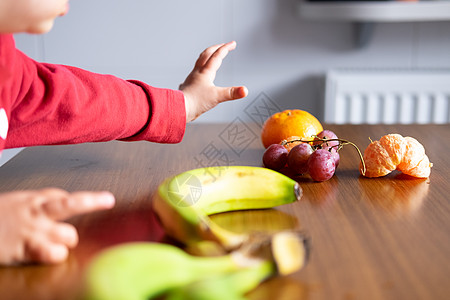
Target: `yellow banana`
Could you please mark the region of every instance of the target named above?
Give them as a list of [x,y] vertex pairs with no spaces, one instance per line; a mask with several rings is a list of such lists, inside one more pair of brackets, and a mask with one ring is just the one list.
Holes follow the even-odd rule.
[[[277,206],[294,202],[301,197],[302,191],[297,182],[275,171],[266,168],[245,166],[229,166],[227,167],[213,167],[196,169],[182,173],[164,181],[159,187],[153,202],[155,211],[169,235],[188,246],[195,245],[198,249],[204,246],[211,248],[211,241],[222,247],[225,252],[235,249],[248,239],[248,234],[237,234],[224,229],[211,221],[208,216],[215,213],[237,210],[271,208]],[[200,253],[204,252],[200,249]]]

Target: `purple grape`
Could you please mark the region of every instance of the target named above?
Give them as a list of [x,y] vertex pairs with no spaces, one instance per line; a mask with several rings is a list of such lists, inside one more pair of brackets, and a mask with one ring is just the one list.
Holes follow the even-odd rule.
[[314,152],[312,148],[309,144],[305,143],[302,143],[297,145],[292,148],[288,155],[287,163],[290,169],[296,174],[303,174],[307,173],[308,169],[308,160],[311,154]]
[[330,152],[331,152],[332,155],[335,162],[335,168],[337,168],[339,164],[340,160],[340,156],[338,152],[333,147]]
[[313,180],[318,181],[324,181],[330,179],[334,175],[335,169],[335,161],[332,154],[327,150],[323,149],[319,149],[312,153],[308,161],[308,171]]
[[279,144],[271,144],[265,151],[263,155],[263,162],[264,166],[270,169],[276,170],[276,171],[280,170],[285,166],[287,161],[288,153],[287,149],[283,146]]
[[[337,149],[338,144],[339,146],[339,141],[323,142],[319,140],[316,138],[315,140],[317,141],[313,142],[313,145],[321,145],[322,150],[323,149],[327,149],[327,150],[331,148],[333,149]],[[324,139],[336,139],[338,138],[335,133],[329,130],[324,130],[317,134],[318,139],[319,138]]]

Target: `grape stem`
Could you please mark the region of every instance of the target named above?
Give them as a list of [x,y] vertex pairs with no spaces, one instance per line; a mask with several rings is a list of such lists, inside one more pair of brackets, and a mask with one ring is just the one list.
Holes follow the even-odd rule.
[[330,149],[333,148],[337,148],[334,150],[338,151],[345,145],[350,145],[354,147],[356,149],[360,159],[362,165],[362,169],[361,171],[363,176],[365,175],[366,169],[365,163],[361,152],[357,146],[357,145],[352,142],[349,141],[344,139],[338,139],[340,138],[335,139],[319,138],[321,137],[314,136],[315,140],[310,140],[294,139],[289,141],[285,140],[283,140],[281,144],[284,145],[296,142],[310,143],[314,142],[321,141],[321,143],[317,145],[313,145],[311,146],[315,149],[314,150],[322,148],[323,143],[324,144],[328,144],[328,142],[337,141],[339,142],[339,144],[335,146],[331,146]]

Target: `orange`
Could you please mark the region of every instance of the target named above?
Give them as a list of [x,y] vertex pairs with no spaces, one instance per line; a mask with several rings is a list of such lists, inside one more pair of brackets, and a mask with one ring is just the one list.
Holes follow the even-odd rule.
[[261,136],[262,142],[265,148],[266,148],[272,144],[278,144],[283,140],[292,136],[296,136],[302,139],[309,140],[313,140],[313,136],[316,135],[324,129],[321,124],[311,113],[302,110],[295,109],[291,110],[287,110],[280,112],[274,114],[267,119],[263,126]]
[[380,138],[380,140],[371,142],[367,148],[365,149],[363,158],[365,163],[366,169],[364,176],[369,177],[377,177],[384,176],[395,170],[414,177],[423,178],[429,177],[431,171],[432,163],[429,162],[429,158],[425,153],[424,147],[415,139],[411,137],[403,137],[398,134],[389,134]]

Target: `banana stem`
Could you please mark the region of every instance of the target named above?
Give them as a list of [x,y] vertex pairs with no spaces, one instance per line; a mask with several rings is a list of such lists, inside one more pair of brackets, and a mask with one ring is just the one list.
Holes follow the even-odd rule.
[[336,151],[338,151],[345,145],[350,145],[354,147],[356,149],[360,159],[362,166],[362,175],[365,175],[366,169],[365,163],[361,152],[357,146],[357,145],[352,142],[349,141],[344,139],[338,139],[340,138],[334,139],[320,138],[316,136],[314,141],[308,140],[296,139],[288,141],[284,140],[281,145],[284,145],[296,142],[310,143],[313,142],[319,141],[323,142],[318,145],[314,145],[311,147],[316,148],[322,147],[321,146],[325,143],[326,143],[334,141],[338,141],[340,143],[336,146],[332,146],[331,148],[337,147]]

